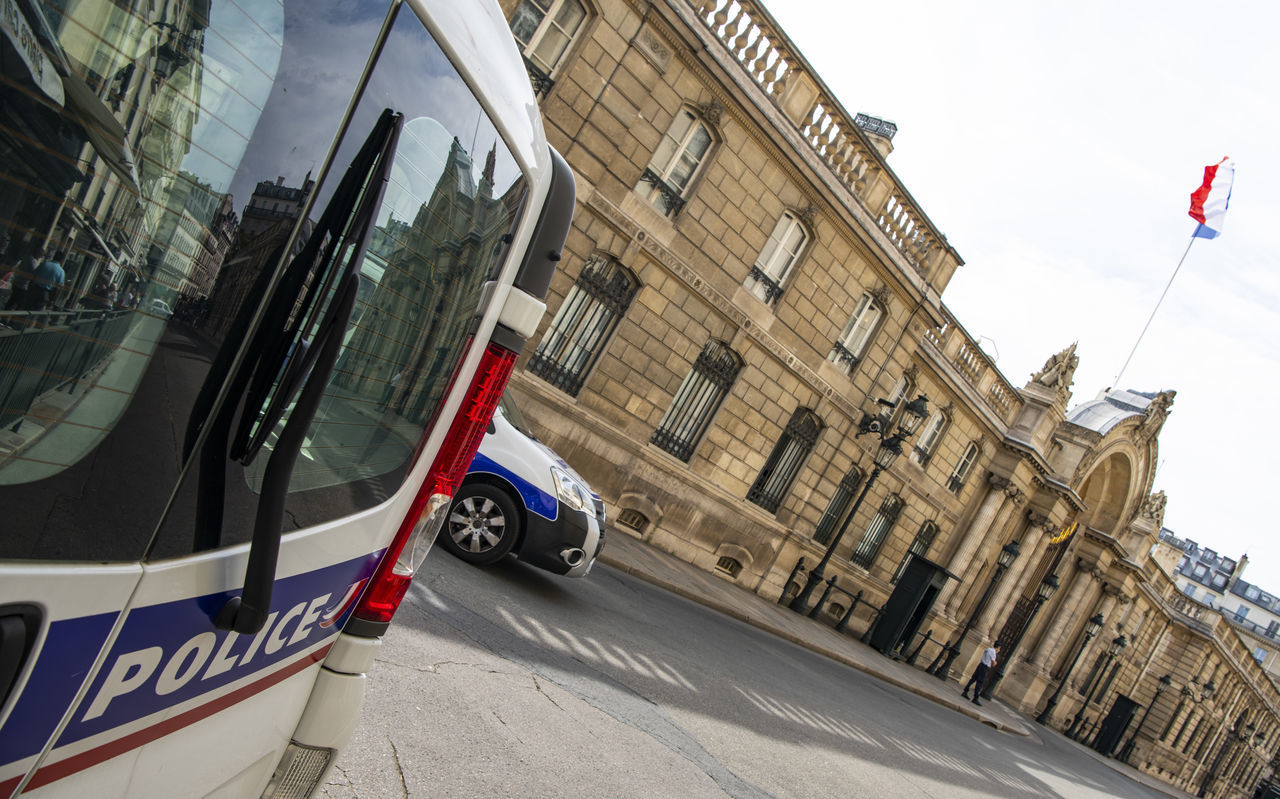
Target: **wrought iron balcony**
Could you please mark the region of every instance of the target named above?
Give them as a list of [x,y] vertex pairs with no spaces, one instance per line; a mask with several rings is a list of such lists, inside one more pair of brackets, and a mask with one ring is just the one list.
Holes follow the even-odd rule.
[[660,205],[666,216],[673,216],[681,210],[685,202],[679,191],[668,184],[656,173],[647,167],[640,177],[640,183],[652,185],[659,194]]
[[845,347],[841,342],[837,341],[833,345],[831,354],[836,362],[845,364],[851,368],[856,365],[859,359],[856,355]]
[[764,300],[767,304],[771,304],[782,294],[782,288],[777,282],[757,266],[753,266],[750,271],[749,276],[755,280],[764,287],[765,296]]
[[526,57],[524,61],[526,68],[535,96],[538,100],[545,98],[554,84],[554,80]]

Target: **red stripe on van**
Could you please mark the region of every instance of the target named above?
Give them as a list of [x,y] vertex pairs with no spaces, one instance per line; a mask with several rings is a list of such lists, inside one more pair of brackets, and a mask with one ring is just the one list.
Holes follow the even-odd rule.
[[143,729],[79,754],[39,768],[23,792],[41,787],[152,742],[244,700],[323,660],[332,646],[330,642],[319,649],[256,681],[202,705]]

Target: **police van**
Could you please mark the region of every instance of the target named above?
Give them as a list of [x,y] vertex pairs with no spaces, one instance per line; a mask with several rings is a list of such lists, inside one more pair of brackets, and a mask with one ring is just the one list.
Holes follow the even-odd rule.
[[[0,86],[0,270],[15,277],[0,310],[0,797],[304,797],[314,794],[357,721],[366,671],[419,563],[429,550],[527,337],[534,333],[575,202],[572,174],[547,144],[525,70],[504,19],[492,0],[187,0],[180,2],[0,0],[4,73]],[[58,253],[64,279],[33,291],[30,276]]]

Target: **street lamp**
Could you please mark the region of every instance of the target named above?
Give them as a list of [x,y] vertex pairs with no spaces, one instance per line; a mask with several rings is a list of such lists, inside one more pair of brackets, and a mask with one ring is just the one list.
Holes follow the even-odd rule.
[[1078,709],[1066,734],[1074,740],[1081,731],[1084,712],[1095,697],[1095,694],[1104,682],[1105,674],[1115,659],[1127,645],[1127,637],[1123,634],[1119,634],[1108,646],[1107,657],[1084,701]]
[[960,648],[969,632],[984,609],[999,579],[1020,553],[1016,541],[1009,541],[997,554],[996,568],[981,598],[970,614],[963,628],[952,643],[941,651],[927,671],[942,680],[946,680],[953,663],[960,653]]
[[1165,674],[1157,680],[1154,697],[1151,702],[1147,705],[1136,729],[1122,748],[1118,757],[1121,762],[1127,762],[1133,751],[1136,740],[1140,733],[1150,712],[1161,696],[1171,685],[1171,675]]
[[995,687],[1003,677],[1008,664],[1012,661],[1012,657],[1042,606],[1052,597],[1059,587],[1059,580],[1056,574],[1049,574],[1037,587],[1031,610],[1015,637],[1010,641],[1005,643],[1004,651],[1002,652],[996,669],[986,682],[986,686],[982,692],[982,697],[990,699]]
[[921,394],[905,406],[897,431],[887,436],[887,429],[890,425],[888,417],[864,418],[855,437],[868,433],[875,433],[881,442],[874,457],[874,468],[818,564],[808,573],[804,587],[788,604],[789,608],[800,613],[808,613],[808,603],[817,585],[823,581],[826,567],[850,525],[857,511],[880,473],[890,467],[902,453],[902,446],[919,427],[928,413],[927,397]]
[[1100,611],[1086,622],[1083,639],[1061,680],[1040,714],[1036,718],[1036,722],[1046,726],[1050,721],[1052,712],[1059,700],[1060,693],[1067,682],[1083,651],[1100,630],[1105,620]]

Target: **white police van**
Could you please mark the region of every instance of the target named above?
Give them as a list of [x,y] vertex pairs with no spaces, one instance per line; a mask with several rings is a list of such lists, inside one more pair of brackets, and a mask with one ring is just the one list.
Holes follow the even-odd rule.
[[[0,315],[0,797],[304,797],[314,793],[357,720],[366,671],[418,564],[430,547],[526,339],[536,328],[573,209],[573,175],[547,144],[525,70],[501,12],[491,0],[193,0],[161,3],[0,0],[0,267],[23,271],[38,251],[65,251],[66,284],[38,302],[19,296]],[[151,312],[157,299],[170,304],[172,315]]]
[[535,437],[509,393],[503,397],[461,487],[456,494],[439,540],[443,548],[465,561],[480,566],[492,565],[511,553],[534,566],[570,577],[586,577],[604,545],[605,511],[603,500],[561,457]]

